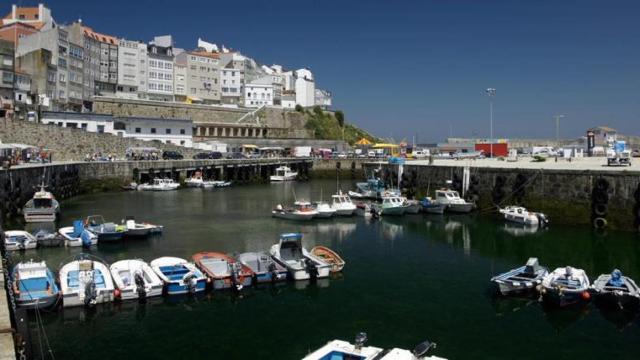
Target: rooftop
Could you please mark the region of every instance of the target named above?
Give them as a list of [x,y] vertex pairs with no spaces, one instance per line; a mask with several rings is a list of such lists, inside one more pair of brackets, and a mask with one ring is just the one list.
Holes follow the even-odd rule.
[[91,28],[87,26],[82,26],[83,32],[85,36],[92,38],[98,41],[115,45],[119,44],[118,43],[118,39],[115,37],[109,35],[103,34],[96,32]]

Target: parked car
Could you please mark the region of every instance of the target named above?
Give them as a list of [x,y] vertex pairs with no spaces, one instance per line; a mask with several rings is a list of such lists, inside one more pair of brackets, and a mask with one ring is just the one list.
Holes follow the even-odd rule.
[[210,151],[208,152],[202,152],[198,153],[193,156],[194,159],[221,159],[222,157],[222,153],[215,151]]
[[182,154],[181,153],[177,151],[173,151],[169,150],[170,151],[164,151],[162,154],[163,161],[164,160],[181,160],[184,158]]
[[244,159],[248,158],[242,153],[238,152],[231,152],[233,153],[228,153],[226,156],[227,159]]
[[640,150],[636,149],[637,150],[633,150],[632,155],[634,157],[640,157]]

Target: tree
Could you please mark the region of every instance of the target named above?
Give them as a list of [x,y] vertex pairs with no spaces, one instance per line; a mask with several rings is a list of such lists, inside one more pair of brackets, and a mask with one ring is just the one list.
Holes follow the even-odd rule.
[[323,115],[323,111],[321,107],[317,105],[315,106],[314,106],[313,110],[315,114],[319,117]]
[[340,127],[343,127],[344,125],[344,116],[343,112],[339,110],[335,112],[335,116],[337,120]]
[[304,112],[304,108],[299,104],[298,103],[295,107],[295,110],[298,112]]

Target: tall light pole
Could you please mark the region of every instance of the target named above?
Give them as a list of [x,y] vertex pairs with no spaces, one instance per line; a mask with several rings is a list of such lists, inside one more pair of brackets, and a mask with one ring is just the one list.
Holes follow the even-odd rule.
[[487,87],[486,92],[489,97],[490,105],[490,157],[493,158],[493,104],[494,98],[496,94],[496,89],[494,88],[488,88]]
[[564,118],[566,116],[564,115],[556,115],[554,116],[556,123],[556,141],[557,145],[555,146],[559,146],[559,129],[560,119]]

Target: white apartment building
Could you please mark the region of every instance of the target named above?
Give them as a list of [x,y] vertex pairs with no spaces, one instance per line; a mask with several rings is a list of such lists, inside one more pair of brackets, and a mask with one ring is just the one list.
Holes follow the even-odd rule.
[[[147,97],[150,100],[165,101],[174,101],[174,58],[172,40],[166,36],[161,37],[157,37],[147,46]],[[161,46],[163,45],[171,45],[169,46]]]
[[116,135],[117,133],[114,128],[114,123],[112,115],[68,112],[43,112],[41,120],[43,124],[59,126],[60,127],[82,129],[89,132],[100,133],[108,133]]
[[304,107],[310,107],[315,105],[315,84],[312,73],[307,69],[300,69],[295,71],[295,81],[296,103]]
[[175,101],[183,102],[186,101],[187,93],[187,70],[186,59],[183,61],[179,60],[177,56],[174,65],[174,87]]
[[143,43],[124,39],[120,39],[118,46],[118,74],[116,92],[116,97],[135,99],[142,97],[146,91],[147,73],[147,45]]
[[227,104],[242,104],[242,99],[244,95],[244,71],[242,66],[234,66],[234,61],[229,61],[220,71],[220,79],[221,87],[222,103]]
[[245,85],[244,107],[251,107],[255,108],[263,106],[273,106],[273,100],[274,94],[271,76],[264,76]]
[[179,54],[178,57],[181,63],[186,58],[186,92],[188,97],[195,101],[211,104],[219,104],[221,99],[221,91],[219,77],[219,54],[203,51],[192,51]]

